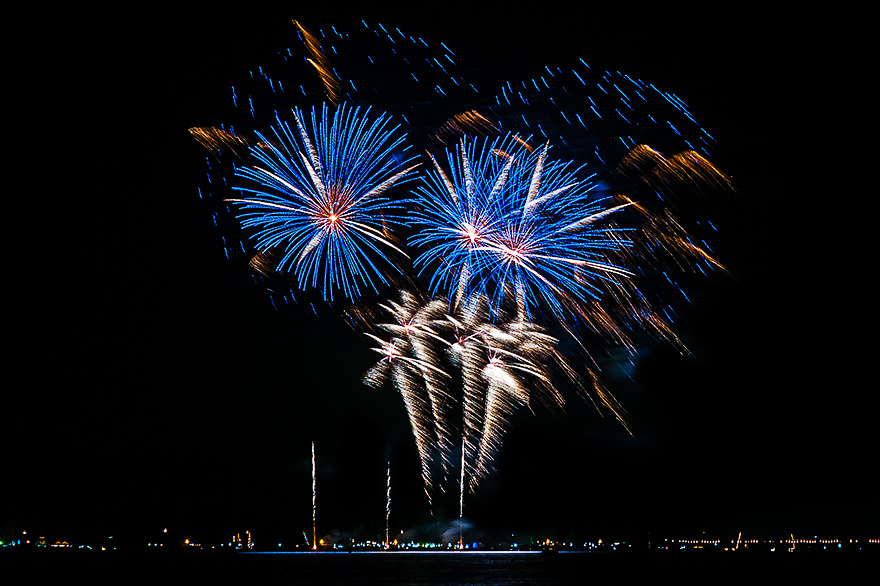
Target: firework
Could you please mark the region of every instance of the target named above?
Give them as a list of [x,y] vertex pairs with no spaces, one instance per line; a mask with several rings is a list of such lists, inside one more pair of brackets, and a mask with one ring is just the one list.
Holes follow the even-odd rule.
[[[462,372],[463,432],[463,466],[462,479],[467,478],[467,489],[474,491],[479,483],[492,469],[492,465],[515,414],[523,409],[533,409],[538,402],[553,407],[562,407],[564,399],[556,387],[554,365],[567,363],[557,351],[558,340],[544,333],[543,328],[531,321],[517,317],[510,320],[488,322],[486,313],[468,312],[463,323],[450,316],[458,333],[450,349],[454,363],[458,365]],[[463,479],[461,490],[465,488]]]
[[[565,402],[556,386],[559,375],[577,386],[581,381],[557,348],[558,340],[544,332],[542,327],[520,316],[506,314],[489,321],[488,300],[472,299],[454,313],[449,313],[447,303],[436,300],[426,302],[403,290],[400,301],[382,304],[383,312],[393,320],[379,323],[374,328],[390,336],[388,340],[376,334],[366,334],[378,344],[374,349],[383,356],[364,376],[364,382],[375,387],[391,382],[404,401],[422,464],[422,473],[427,492],[439,482],[444,490],[456,446],[453,436],[459,429],[461,444],[460,490],[474,491],[480,482],[492,469],[492,464],[515,414],[523,409],[531,410],[538,404],[559,408]],[[461,418],[460,426],[454,424],[453,417],[458,412]],[[461,385],[455,388],[452,381],[460,379]]]
[[[706,157],[713,139],[695,120],[684,100],[645,81],[590,67],[582,60],[569,69],[547,67],[531,79],[505,83],[495,95],[476,89],[482,80],[477,68],[459,66],[460,57],[446,47],[380,24],[343,33],[333,28],[313,32],[293,22],[305,53],[295,85],[279,81],[295,63],[289,50],[277,66],[250,71],[251,81],[264,82],[268,92],[232,90],[236,108],[246,108],[247,124],[269,130],[247,137],[228,128],[192,128],[193,138],[235,170],[215,185],[231,185],[238,196],[226,197],[252,244],[247,261],[258,275],[290,274],[299,289],[316,289],[330,302],[338,294],[355,303],[393,281],[411,288],[378,306],[380,317],[361,306],[347,308],[361,322],[379,359],[362,377],[368,386],[392,385],[403,402],[421,464],[422,480],[429,498],[457,478],[462,516],[465,491],[474,491],[490,471],[517,414],[541,406],[557,409],[565,405],[562,389],[574,389],[627,427],[625,411],[600,380],[600,350],[623,348],[630,357],[638,353],[644,332],[686,351],[673,328],[667,285],[686,299],[672,273],[723,268],[704,241],[694,236],[681,193],[731,189],[729,181]],[[427,151],[420,177],[407,142]],[[293,108],[290,119],[277,114],[305,101],[312,109]],[[391,124],[389,112],[404,122],[407,134]],[[390,462],[386,517],[386,547],[390,509]],[[376,115],[351,105],[358,103],[384,110]],[[562,339],[581,353],[562,352]],[[677,154],[667,157],[647,143]],[[407,183],[412,193],[395,197]],[[408,230],[409,240],[395,237]]]
[[440,364],[438,346],[446,343],[436,330],[446,326],[444,304],[436,301],[423,303],[414,295],[402,290],[400,302],[389,302],[380,306],[392,321],[380,323],[375,328],[391,336],[388,341],[374,334],[367,335],[380,345],[373,349],[382,355],[380,361],[364,375],[364,383],[377,388],[391,379],[404,402],[422,465],[422,474],[426,489],[433,485],[438,467],[447,471],[448,465],[444,458],[451,443],[449,420],[450,401],[446,391],[448,374]]
[[476,293],[490,298],[490,309],[495,313],[506,300],[513,300],[522,313],[528,314],[538,306],[547,307],[557,317],[562,318],[568,308],[598,297],[597,280],[626,277],[630,271],[608,262],[606,251],[626,244],[622,239],[613,235],[613,229],[603,225],[603,219],[628,204],[609,207],[604,200],[589,197],[593,184],[586,178],[579,178],[580,169],[548,158],[549,144],[530,153],[516,137],[509,135],[498,141],[463,139],[457,153],[448,152],[449,173],[433,158],[434,169],[416,190],[416,211],[412,222],[419,230],[410,243],[425,250],[414,262],[421,270],[432,270],[431,291],[449,290],[456,304]]
[[400,161],[404,138],[396,135],[396,128],[389,128],[389,119],[380,115],[371,121],[368,113],[342,105],[331,114],[326,103],[318,115],[313,108],[311,118],[312,138],[307,131],[302,112],[294,110],[294,127],[278,118],[269,137],[259,133],[260,145],[249,148],[250,160],[235,172],[241,197],[229,199],[237,205],[242,226],[253,231],[254,247],[261,252],[280,249],[279,270],[292,272],[302,290],[308,287],[320,289],[325,299],[332,300],[335,290],[341,290],[346,298],[356,300],[365,286],[377,291],[375,281],[388,282],[374,258],[384,261],[385,269],[396,269],[387,256],[390,251],[405,255],[389,231],[389,226],[400,222],[401,205],[386,197],[386,191],[409,177],[415,166]]

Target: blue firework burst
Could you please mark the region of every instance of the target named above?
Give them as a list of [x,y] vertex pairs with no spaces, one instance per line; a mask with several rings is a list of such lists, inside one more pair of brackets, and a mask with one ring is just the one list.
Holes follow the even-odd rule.
[[433,158],[433,168],[414,191],[416,208],[412,222],[418,231],[410,242],[423,250],[414,263],[422,272],[431,271],[431,289],[448,291],[453,304],[463,303],[475,294],[489,298],[494,311],[507,301],[515,301],[518,311],[527,313],[544,306],[562,319],[566,308],[599,296],[596,280],[626,278],[630,272],[608,260],[608,253],[627,244],[618,230],[603,220],[623,206],[607,206],[607,200],[591,194],[596,185],[583,176],[583,168],[548,158],[549,144],[531,151],[517,136],[509,135],[491,141],[464,137],[457,150],[447,150],[449,173]]
[[388,189],[411,178],[414,167],[406,155],[405,138],[384,114],[372,118],[369,112],[343,105],[332,112],[325,103],[319,113],[311,110],[311,137],[301,111],[293,110],[293,125],[277,116],[269,135],[257,133],[261,143],[249,149],[248,164],[237,167],[235,176],[241,197],[234,200],[242,226],[250,231],[255,248],[262,252],[277,250],[281,258],[277,269],[293,274],[301,290],[310,287],[320,289],[325,299],[332,300],[336,289],[352,300],[359,298],[364,286],[377,291],[376,282],[388,283],[383,270],[397,270],[387,255],[393,252],[402,254],[389,229],[400,223],[402,204],[387,197]]

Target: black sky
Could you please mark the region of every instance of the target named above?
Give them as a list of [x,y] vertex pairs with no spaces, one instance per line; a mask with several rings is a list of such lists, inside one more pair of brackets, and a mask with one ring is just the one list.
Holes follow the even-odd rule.
[[[17,302],[7,306],[13,338],[6,389],[0,532],[31,528],[49,533],[126,534],[136,540],[165,528],[209,536],[250,529],[268,534],[298,536],[311,522],[310,444],[318,445],[322,532],[378,533],[384,524],[385,460],[392,457],[398,530],[427,523],[402,405],[392,391],[371,391],[358,382],[370,359],[365,341],[333,314],[316,317],[306,308],[276,312],[240,267],[228,262],[196,193],[204,155],[185,130],[222,121],[231,78],[269,54],[296,42],[290,18],[316,26],[357,22],[293,9],[258,12],[235,9],[149,13],[99,26],[86,14],[71,15],[69,23],[33,21],[44,46],[27,73],[37,91],[21,131],[24,180],[13,203],[9,268]],[[472,504],[472,521],[485,532],[554,530],[584,535],[610,531],[806,531],[878,532],[878,511],[871,474],[876,403],[862,358],[874,335],[867,321],[853,322],[849,302],[860,299],[843,263],[852,253],[839,243],[831,174],[821,163],[829,143],[804,113],[816,104],[804,75],[812,54],[783,18],[757,14],[599,8],[575,16],[560,10],[510,14],[391,14],[383,21],[413,32],[428,31],[473,57],[474,63],[516,73],[582,56],[675,90],[718,141],[715,162],[733,175],[738,191],[724,219],[719,253],[736,278],[711,284],[689,309],[683,331],[695,354],[685,359],[658,349],[646,355],[619,396],[634,417],[633,435],[577,406],[567,417],[526,417],[509,437],[495,475]]]

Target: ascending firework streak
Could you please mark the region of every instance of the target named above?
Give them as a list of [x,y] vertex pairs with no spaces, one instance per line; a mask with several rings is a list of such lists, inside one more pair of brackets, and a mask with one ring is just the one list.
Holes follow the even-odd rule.
[[316,469],[315,446],[314,440],[312,443],[312,515],[312,533],[313,537],[312,542],[312,549],[317,550],[316,531]]
[[460,483],[459,486],[459,549],[463,549],[463,530],[464,508],[465,484],[466,457],[464,448],[462,448],[461,453]]
[[387,465],[386,490],[386,513],[385,536],[385,549],[389,549],[390,545],[389,538],[390,518],[391,510],[391,466],[389,461]]

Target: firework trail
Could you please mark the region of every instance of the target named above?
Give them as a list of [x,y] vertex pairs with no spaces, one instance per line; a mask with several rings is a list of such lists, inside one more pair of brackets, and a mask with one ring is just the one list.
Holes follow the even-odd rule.
[[558,341],[543,332],[543,328],[531,321],[516,317],[512,321],[496,322],[483,321],[476,325],[475,331],[463,342],[456,342],[458,357],[465,381],[464,386],[465,417],[464,450],[466,461],[465,475],[468,479],[468,490],[475,491],[479,483],[492,469],[492,464],[512,423],[512,417],[522,409],[532,410],[537,402],[552,407],[563,407],[564,400],[554,383],[555,373],[551,369],[557,359],[564,362],[556,349]]
[[386,488],[386,515],[384,548],[389,549],[390,545],[389,538],[391,506],[391,471],[390,460],[387,465]]
[[404,402],[422,465],[422,475],[427,490],[431,487],[438,467],[445,471],[449,468],[445,456],[452,442],[449,421],[450,400],[446,390],[448,374],[440,365],[437,347],[438,341],[444,344],[436,329],[446,327],[444,303],[436,301],[422,303],[415,295],[402,290],[399,302],[388,302],[380,306],[392,321],[376,324],[376,329],[391,336],[388,341],[374,334],[366,334],[379,345],[372,349],[382,355],[382,359],[364,375],[363,380],[369,386],[378,387],[391,380]]
[[313,537],[312,542],[312,550],[317,549],[316,532],[316,490],[317,486],[316,479],[316,467],[315,444],[313,440],[311,447],[312,453],[312,533]]
[[[487,301],[473,300],[453,315],[447,312],[447,303],[436,300],[424,302],[404,290],[400,303],[383,303],[384,312],[396,321],[378,324],[376,328],[391,336],[388,340],[374,334],[366,334],[379,345],[373,348],[383,356],[364,376],[364,382],[374,388],[390,382],[401,396],[406,407],[422,464],[422,473],[426,488],[439,485],[444,491],[456,446],[452,436],[460,429],[461,449],[460,490],[474,491],[482,479],[491,472],[493,462],[516,413],[523,409],[533,409],[537,404],[560,409],[565,402],[555,383],[560,373],[569,383],[580,384],[579,378],[558,349],[558,340],[544,332],[542,326],[514,314],[490,321]],[[451,408],[454,402],[460,409],[461,427],[454,426],[453,419],[459,411]],[[460,384],[455,391],[451,370],[459,372]],[[435,394],[433,403],[429,389]]]

